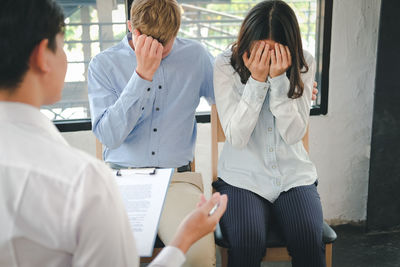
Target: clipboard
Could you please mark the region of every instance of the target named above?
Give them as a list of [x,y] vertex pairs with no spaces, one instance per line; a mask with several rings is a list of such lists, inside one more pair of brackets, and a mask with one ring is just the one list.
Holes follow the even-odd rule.
[[151,257],[158,230],[159,222],[162,210],[163,209],[167,192],[174,170],[169,168],[167,169],[145,168],[143,169],[123,169],[115,171],[115,178],[123,200],[131,227],[136,243],[136,247],[140,257]]
[[[135,175],[136,174],[147,175],[152,175],[156,174],[156,168],[136,168],[138,169],[134,168],[136,169],[131,169],[129,170],[134,170]],[[121,169],[120,169],[116,171],[116,176],[122,176]]]

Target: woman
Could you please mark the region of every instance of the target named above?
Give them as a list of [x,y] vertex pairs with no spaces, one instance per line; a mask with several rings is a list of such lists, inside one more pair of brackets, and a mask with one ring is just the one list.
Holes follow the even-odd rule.
[[319,195],[317,191],[317,172],[302,143],[302,138],[307,132],[315,68],[315,63],[312,56],[303,50],[298,22],[292,9],[284,1],[263,1],[255,6],[247,15],[242,24],[238,39],[231,48],[219,55],[216,60],[214,74],[214,86],[217,108],[226,139],[219,163],[218,172],[220,178],[212,185],[217,191],[227,195],[230,200],[226,212],[220,222],[222,231],[230,245],[228,252],[228,267],[238,266],[245,267],[259,266],[266,249],[267,228],[271,215],[277,221],[286,239],[288,250],[292,258],[292,266],[299,267],[325,266],[324,245],[322,241],[323,216]]

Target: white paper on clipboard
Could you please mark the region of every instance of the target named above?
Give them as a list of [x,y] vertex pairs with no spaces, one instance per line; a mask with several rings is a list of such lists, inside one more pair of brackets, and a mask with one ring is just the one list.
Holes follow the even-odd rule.
[[134,236],[139,256],[144,257],[150,257],[152,254],[157,233],[160,218],[168,188],[174,169],[156,169],[155,173],[145,175],[141,169],[121,169],[118,174],[115,173],[116,180],[128,215],[129,220]]

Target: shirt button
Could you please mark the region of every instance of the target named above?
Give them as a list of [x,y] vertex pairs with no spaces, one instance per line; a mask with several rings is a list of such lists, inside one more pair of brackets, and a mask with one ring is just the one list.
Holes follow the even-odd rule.
[[271,148],[270,147],[269,152],[273,152],[274,150],[275,149]]
[[150,91],[152,89],[148,88],[147,87],[147,91]]
[[272,169],[275,169],[276,167],[276,165],[272,165]]
[[162,89],[162,86],[160,85],[157,87],[160,89]]
[[272,127],[269,127],[268,130],[270,133],[272,131]]
[[142,107],[142,110],[144,110],[144,107]]
[[157,132],[157,128],[154,128],[153,131],[156,132]]
[[157,107],[156,110],[157,111],[161,110]]
[[155,155],[155,152],[153,151],[150,153],[153,155]]

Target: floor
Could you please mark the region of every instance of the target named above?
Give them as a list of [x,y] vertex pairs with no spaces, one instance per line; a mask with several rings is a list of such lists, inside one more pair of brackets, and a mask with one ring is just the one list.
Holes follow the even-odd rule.
[[[333,267],[400,267],[400,231],[387,233],[370,233],[366,234],[363,226],[342,225],[334,228],[338,236],[338,238],[333,246]],[[263,263],[261,267],[290,267],[291,263]]]
[[[342,225],[340,226],[333,227],[338,235],[338,238],[333,246],[333,267],[400,267],[400,231],[381,233],[365,233],[363,226]],[[270,262],[262,263],[261,267],[292,267],[289,262],[276,263]],[[217,267],[221,267],[219,253],[217,253]],[[142,267],[147,265],[141,264]]]
[[338,238],[333,247],[333,266],[342,267],[400,267],[400,231],[381,233],[371,233],[365,234],[364,227],[356,226],[343,225],[335,228]]

